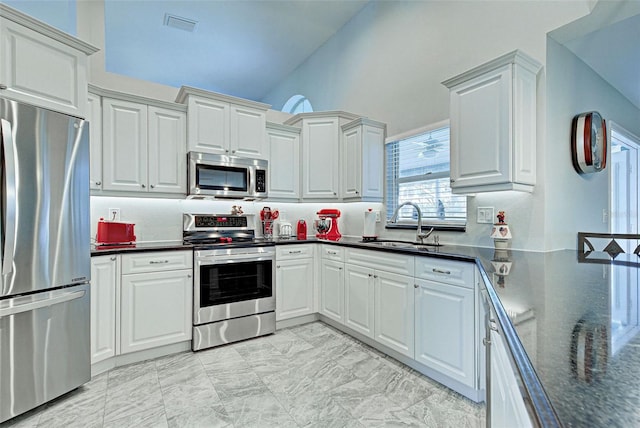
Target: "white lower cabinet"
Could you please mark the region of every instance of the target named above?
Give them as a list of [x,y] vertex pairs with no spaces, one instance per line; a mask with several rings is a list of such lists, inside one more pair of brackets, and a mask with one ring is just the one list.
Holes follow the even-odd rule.
[[319,313],[340,323],[344,323],[344,263],[339,261],[322,259],[321,264],[321,292]]
[[416,283],[419,287],[415,302],[415,360],[470,387],[475,387],[475,364],[477,353],[475,346],[475,313],[474,309],[475,297],[474,289],[451,285],[430,280],[416,279]]
[[192,251],[160,251],[98,256],[91,257],[91,363],[95,364],[124,354],[191,340],[192,334],[192,298],[193,294],[192,269]]
[[511,426],[524,428],[531,427],[532,425],[514,374],[512,370],[506,348],[501,336],[498,332],[491,330],[491,349],[490,376],[491,380],[490,397],[490,405],[488,410],[490,414],[491,427],[507,427]]
[[374,338],[374,272],[372,269],[350,264],[345,264],[344,287],[345,300],[344,323],[345,325],[369,337]]
[[276,321],[288,319],[311,314],[315,312],[314,268],[313,245],[288,245],[276,248]]
[[127,275],[122,275],[121,332],[121,353],[128,353],[174,343],[191,339],[192,329],[192,270],[178,270]]
[[117,352],[118,336],[118,320],[120,284],[120,261],[119,256],[113,255],[92,257],[91,262],[91,363],[93,364],[115,356]]
[[377,270],[374,286],[374,299],[375,303],[374,314],[374,340],[406,356],[414,358],[414,278],[410,276],[395,274]]

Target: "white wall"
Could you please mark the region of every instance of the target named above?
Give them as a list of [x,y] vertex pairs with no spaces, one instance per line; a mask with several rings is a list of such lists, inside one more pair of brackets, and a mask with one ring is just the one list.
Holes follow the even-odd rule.
[[608,233],[608,221],[603,221],[602,210],[609,211],[609,177],[611,167],[599,173],[579,175],[572,166],[570,144],[572,119],[576,114],[596,110],[607,120],[612,120],[636,135],[640,135],[640,111],[627,99],[566,48],[549,38],[547,48],[547,87],[549,95],[547,106],[547,151],[544,157],[546,205],[549,209],[545,213],[545,225],[547,233],[546,249],[575,248],[579,231]]

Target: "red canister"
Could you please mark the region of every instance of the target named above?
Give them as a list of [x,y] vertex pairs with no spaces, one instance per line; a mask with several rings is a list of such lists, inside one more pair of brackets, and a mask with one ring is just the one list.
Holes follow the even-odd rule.
[[306,220],[299,220],[297,224],[297,240],[306,240],[307,236],[307,225],[305,221]]

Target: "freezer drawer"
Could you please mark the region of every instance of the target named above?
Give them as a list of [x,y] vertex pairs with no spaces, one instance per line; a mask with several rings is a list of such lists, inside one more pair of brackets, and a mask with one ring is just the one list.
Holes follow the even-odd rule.
[[0,398],[0,423],[74,389],[90,380],[90,292],[89,283],[56,290],[8,299],[0,300]]

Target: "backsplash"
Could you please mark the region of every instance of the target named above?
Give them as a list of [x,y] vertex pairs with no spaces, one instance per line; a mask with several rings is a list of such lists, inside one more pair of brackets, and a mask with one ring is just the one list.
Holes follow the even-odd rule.
[[[308,236],[316,236],[312,227],[313,221],[318,218],[316,212],[323,208],[336,208],[342,210],[339,225],[340,232],[345,236],[358,237],[362,235],[364,230],[364,212],[370,208],[381,211],[382,222],[376,224],[376,232],[381,238],[413,241],[415,237],[415,230],[388,230],[384,229],[385,211],[383,203],[352,202],[348,203],[286,203],[267,201],[258,202],[145,198],[91,196],[91,240],[95,238],[98,220],[102,217],[108,218],[109,208],[120,208],[120,221],[135,223],[135,233],[139,242],[182,240],[182,213],[196,213],[219,214],[230,213],[232,205],[241,205],[246,214],[253,214],[255,220],[262,207],[267,206],[280,211],[280,220],[287,220],[292,223],[294,232],[296,220],[303,219],[308,223]],[[476,224],[476,211],[478,206],[494,206],[497,210],[505,210],[514,237],[510,245],[515,249],[538,249],[543,236],[542,231],[536,229],[535,212],[530,211],[530,194],[519,192],[497,192],[468,198],[468,208],[469,216],[466,232],[437,232],[441,243],[446,244],[493,247],[493,241],[489,236],[491,224]],[[261,233],[260,224],[254,225],[257,234]]]

